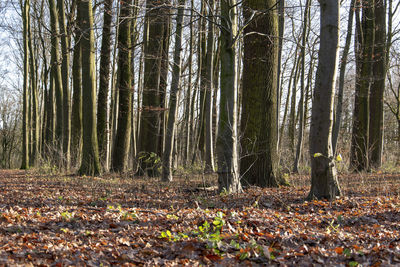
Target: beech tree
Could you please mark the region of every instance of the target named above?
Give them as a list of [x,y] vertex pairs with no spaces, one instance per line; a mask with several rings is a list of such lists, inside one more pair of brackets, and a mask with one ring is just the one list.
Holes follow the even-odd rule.
[[339,28],[339,13],[340,5],[338,0],[320,0],[320,46],[318,56],[318,64],[314,92],[314,97],[312,105],[312,114],[310,132],[311,178],[311,189],[308,198],[327,199],[332,200],[341,193],[337,178],[337,174],[333,154],[331,138],[332,138],[334,91],[336,79],[338,60]]

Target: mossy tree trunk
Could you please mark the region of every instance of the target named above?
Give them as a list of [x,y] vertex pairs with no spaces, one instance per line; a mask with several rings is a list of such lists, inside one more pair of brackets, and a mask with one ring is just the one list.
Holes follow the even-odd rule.
[[81,43],[82,63],[82,95],[83,135],[83,146],[81,166],[79,172],[82,175],[97,175],[101,173],[101,168],[99,160],[96,120],[96,76],[95,59],[94,38],[93,25],[92,2],[89,0],[78,0],[78,8],[80,8],[81,15],[81,19],[79,22],[82,33]]
[[[284,182],[280,177],[278,170],[277,143],[277,123],[276,116],[277,110],[276,99],[277,91],[278,49],[278,39],[269,37],[278,35],[278,16],[273,7],[276,3],[272,0],[246,0],[244,3],[244,8],[243,12],[247,26],[245,29],[244,48],[243,71],[243,101],[241,121],[241,131],[242,135],[241,144],[242,152],[240,166],[241,175],[247,184],[262,186],[277,186]],[[261,11],[265,12],[253,18],[252,13]]]

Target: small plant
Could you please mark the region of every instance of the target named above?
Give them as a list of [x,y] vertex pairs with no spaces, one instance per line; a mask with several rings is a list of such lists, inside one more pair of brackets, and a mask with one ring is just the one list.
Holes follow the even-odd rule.
[[68,221],[73,219],[74,218],[72,213],[68,212],[69,211],[65,211],[61,213],[61,217],[65,220]]

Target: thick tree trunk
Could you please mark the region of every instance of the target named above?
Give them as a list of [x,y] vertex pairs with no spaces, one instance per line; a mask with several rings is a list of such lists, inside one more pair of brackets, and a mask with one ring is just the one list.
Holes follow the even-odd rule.
[[[241,175],[246,183],[261,186],[277,186],[284,183],[278,172],[277,141],[277,119],[276,115],[277,111],[276,99],[277,91],[278,49],[279,39],[268,36],[278,36],[278,16],[272,8],[275,3],[273,0],[266,1],[262,0],[246,0],[244,3],[244,8],[243,12],[247,26],[245,29],[244,48],[243,71],[243,92],[242,97],[243,101],[241,121],[241,129],[242,135],[241,144],[242,152],[240,166]],[[267,12],[252,19],[253,12],[268,10]]]
[[375,1],[373,0],[364,0],[362,3],[362,20],[361,25],[359,19],[359,5],[356,9],[356,31],[355,46],[356,54],[356,77],[355,94],[354,111],[353,128],[351,149],[350,162],[350,169],[357,171],[365,171],[369,169],[369,125],[370,121],[369,116],[369,105],[370,107],[369,97],[371,82],[373,56],[375,33],[374,27],[375,27],[374,11]]
[[218,187],[220,192],[225,190],[229,193],[237,193],[242,191],[239,174],[239,163],[237,147],[238,143],[237,122],[237,112],[236,55],[236,45],[233,40],[237,33],[237,11],[236,0],[221,0],[221,7],[221,74],[220,81],[221,91],[219,117],[219,131],[217,143],[218,167]]
[[115,136],[111,168],[113,171],[122,172],[126,170],[128,162],[129,150],[130,149],[131,125],[132,89],[131,64],[131,36],[130,32],[131,26],[130,14],[131,16],[130,6],[127,0],[122,0],[120,3],[120,23],[118,37],[118,46],[119,50],[118,63],[118,81],[119,99],[118,122],[118,126],[116,136]]
[[383,0],[376,0],[375,7],[375,36],[374,51],[373,53],[374,57],[372,74],[373,78],[370,93],[370,108],[369,112],[370,118],[369,139],[370,161],[371,167],[378,168],[382,165],[383,140],[384,132],[384,113],[383,106],[385,86],[386,76],[386,9]]
[[142,104],[139,141],[138,157],[139,161],[139,165],[138,176],[146,173],[150,176],[158,176],[159,172],[158,167],[159,157],[158,153],[160,117],[160,96],[159,91],[161,63],[161,53],[163,46],[163,27],[159,26],[164,23],[164,17],[162,16],[163,2],[156,0],[147,0],[146,7],[144,41],[144,74]]
[[331,200],[340,195],[340,190],[337,178],[335,163],[333,156],[331,137],[332,138],[334,91],[337,71],[339,38],[339,10],[340,6],[338,0],[320,0],[320,45],[318,59],[318,65],[314,93],[310,133],[311,173],[311,188],[308,199],[326,199]]
[[79,172],[81,175],[97,175],[101,173],[101,168],[99,158],[97,137],[96,116],[96,77],[94,41],[93,22],[92,5],[91,1],[85,0],[79,0],[78,7],[80,9],[81,15],[80,26],[82,33],[81,43],[82,61],[82,95],[83,131],[83,149],[81,166]]
[[181,72],[181,61],[182,39],[182,26],[185,0],[180,0],[179,3],[178,12],[176,20],[175,43],[174,59],[173,66],[172,78],[170,94],[169,107],[167,127],[166,131],[165,146],[162,162],[163,163],[162,176],[162,181],[172,181],[173,178],[172,173],[173,143],[174,145],[175,127],[176,129],[175,123],[177,111],[177,101],[179,89]]

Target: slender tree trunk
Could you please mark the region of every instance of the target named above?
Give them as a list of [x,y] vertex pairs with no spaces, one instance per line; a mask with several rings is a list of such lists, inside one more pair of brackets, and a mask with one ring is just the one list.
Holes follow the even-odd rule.
[[113,152],[111,170],[118,172],[122,172],[126,170],[127,166],[130,147],[131,127],[132,88],[131,63],[131,22],[130,17],[131,13],[130,4],[125,0],[120,1],[120,23],[118,37],[119,56],[118,57],[118,80],[119,100],[118,127],[114,142],[115,142]]
[[334,91],[337,71],[339,38],[339,13],[340,5],[338,0],[320,0],[320,44],[318,60],[318,64],[312,109],[312,115],[310,133],[311,173],[311,188],[308,199],[326,199],[331,200],[341,194],[337,178],[335,163],[333,158],[332,143],[332,136],[334,95]]
[[91,1],[83,0],[78,0],[78,6],[80,9],[81,15],[80,26],[82,33],[81,43],[82,61],[82,93],[83,133],[83,149],[81,166],[79,172],[80,174],[91,175],[97,175],[101,173],[101,168],[99,158],[97,137],[96,116],[96,77],[94,41],[93,22],[92,5]]
[[303,23],[302,41],[300,50],[301,56],[301,73],[300,82],[301,86],[300,90],[299,111],[298,109],[299,119],[299,127],[297,144],[295,158],[293,168],[294,173],[299,173],[299,164],[302,152],[303,141],[304,131],[304,124],[305,116],[304,109],[305,79],[305,62],[306,42],[308,38],[310,20],[309,13],[310,5],[312,0],[307,0],[306,2],[304,14]]
[[347,61],[348,56],[351,42],[352,34],[353,22],[354,12],[355,0],[351,0],[351,5],[350,5],[348,21],[347,30],[346,40],[345,45],[343,49],[342,57],[340,63],[340,69],[339,82],[337,100],[336,110],[334,120],[333,134],[332,141],[333,155],[336,155],[337,142],[339,134],[342,114],[344,86]]
[[214,67],[213,69],[214,61],[214,55],[215,51],[214,46],[214,18],[213,14],[214,10],[214,0],[209,0],[208,3],[209,8],[208,25],[207,50],[206,54],[205,85],[205,107],[204,111],[205,129],[205,166],[204,173],[210,173],[214,172],[214,158],[213,145],[212,124],[213,118],[212,99],[213,89]]
[[23,41],[24,57],[23,72],[24,76],[23,87],[23,107],[22,130],[23,141],[22,144],[22,158],[21,169],[29,169],[29,133],[28,122],[29,124],[28,117],[28,105],[29,83],[29,52],[28,35],[28,31],[30,20],[30,4],[29,0],[25,0],[23,4],[21,3],[23,26]]
[[282,87],[281,80],[282,59],[283,41],[284,36],[285,20],[285,0],[280,0],[278,4],[278,13],[279,17],[278,22],[278,34],[279,38],[278,45],[278,62],[277,83],[277,120],[277,130],[276,128],[277,134],[277,149],[279,149],[280,137],[279,126],[280,116],[281,100],[280,102],[281,96],[281,85]]
[[[81,39],[82,35],[78,26],[75,31],[72,72],[73,91],[72,106],[72,112],[71,143],[71,147],[72,155],[71,159],[73,159],[71,163],[74,167],[81,163],[79,160],[82,154],[82,66],[81,43]],[[77,7],[77,13],[76,20],[79,22],[81,19],[81,15],[79,7]]]
[[376,0],[375,5],[375,39],[373,56],[372,76],[373,78],[370,93],[370,108],[369,112],[370,118],[369,139],[370,161],[371,167],[378,168],[382,165],[383,140],[384,132],[384,113],[383,106],[385,86],[386,76],[386,9],[383,0]]
[[221,89],[219,120],[219,133],[217,143],[218,167],[218,185],[219,191],[225,190],[229,193],[236,193],[242,191],[239,175],[239,163],[237,147],[238,143],[237,122],[237,112],[236,55],[236,46],[234,39],[237,33],[237,11],[236,0],[221,0],[221,7],[221,79],[220,83]]
[[39,155],[39,113],[37,89],[37,69],[35,51],[33,47],[33,43],[32,32],[30,22],[28,22],[28,35],[29,57],[29,61],[30,87],[30,96],[32,109],[31,110],[31,123],[32,127],[31,131],[32,135],[31,137],[32,143],[32,152],[29,158],[30,162],[30,166],[35,166]]
[[97,131],[99,148],[99,152],[101,163],[105,166],[107,154],[107,143],[108,125],[107,114],[108,104],[109,86],[110,80],[111,58],[111,31],[113,12],[112,8],[113,4],[113,0],[105,0],[104,5],[103,22],[102,39],[100,57],[100,71],[98,96],[97,111]]
[[[63,125],[64,118],[63,99],[63,91],[61,67],[60,60],[61,60],[60,53],[60,42],[59,25],[57,9],[55,4],[55,0],[48,0],[49,2],[51,25],[52,38],[51,39],[52,49],[51,47],[52,61],[51,63],[54,82],[54,92],[56,100],[55,105],[56,116],[55,125],[55,143],[57,152],[57,157],[61,156],[60,154],[63,150],[63,146],[62,146],[64,130]],[[60,158],[56,159],[60,162]]]
[[173,67],[171,87],[169,105],[168,120],[166,132],[165,144],[165,148],[162,161],[163,162],[162,179],[164,181],[172,181],[173,178],[172,173],[173,144],[174,144],[175,129],[176,127],[175,122],[177,114],[177,101],[179,90],[181,71],[181,61],[182,39],[182,26],[184,10],[185,0],[180,0],[179,2],[178,13],[176,19],[175,44],[174,58]]
[[63,100],[63,122],[63,138],[62,142],[63,146],[63,160],[65,165],[64,167],[68,170],[70,166],[70,146],[71,130],[70,107],[70,88],[69,84],[70,74],[70,54],[69,35],[66,28],[66,22],[65,13],[64,0],[57,0],[57,8],[59,20],[59,28],[61,43],[61,72],[62,78]]

